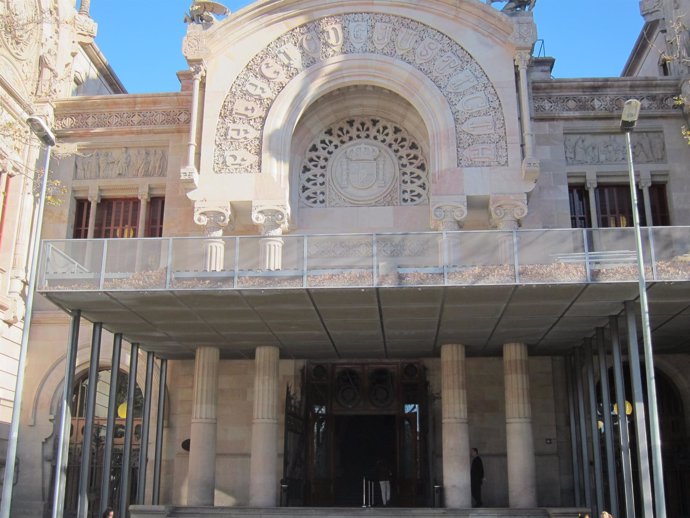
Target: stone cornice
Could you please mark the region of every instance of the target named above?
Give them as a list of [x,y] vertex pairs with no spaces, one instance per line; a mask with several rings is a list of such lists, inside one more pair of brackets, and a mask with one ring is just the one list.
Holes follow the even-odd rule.
[[633,97],[641,100],[644,113],[648,115],[680,117],[682,113],[674,107],[674,98],[679,92],[679,80],[674,78],[603,78],[601,79],[562,79],[532,82],[533,117],[537,119],[544,118],[608,118],[612,116],[619,117],[624,101]]
[[146,133],[159,132],[187,132],[191,115],[191,93],[178,93],[149,94],[135,95],[119,95],[80,97],[63,100],[56,103],[54,128],[59,136],[65,137],[81,133],[97,133],[123,131],[130,132],[139,130]]

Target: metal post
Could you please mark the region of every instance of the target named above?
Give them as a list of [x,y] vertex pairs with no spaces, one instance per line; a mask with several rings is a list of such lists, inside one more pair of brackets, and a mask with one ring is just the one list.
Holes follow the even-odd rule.
[[633,301],[625,301],[625,308],[628,336],[628,355],[633,394],[633,412],[635,424],[639,474],[642,497],[642,518],[650,518],[654,517],[647,434],[645,419],[645,409],[640,367],[638,339]]
[[60,404],[59,427],[53,487],[51,518],[62,518],[64,511],[64,504],[67,464],[69,453],[69,439],[71,424],[71,406],[75,373],[75,366],[78,346],[81,316],[81,310],[75,310],[72,314],[72,318],[70,334],[70,342],[65,360],[65,376],[63,386],[63,394]]
[[118,333],[114,335],[113,344],[110,381],[108,400],[108,405],[106,431],[104,449],[103,468],[101,482],[99,515],[109,506],[110,496],[110,484],[112,461],[113,442],[115,423],[117,386],[120,360],[121,354],[122,334]]
[[126,518],[129,500],[130,468],[133,429],[134,407],[134,402],[139,348],[138,344],[131,344],[127,400],[127,410],[125,426],[124,448],[123,449],[119,494],[120,498],[119,504],[118,515],[121,518]]
[[599,516],[599,511],[603,509],[604,500],[602,460],[598,426],[597,410],[596,391],[593,369],[593,360],[591,338],[585,338],[585,372],[587,377],[591,439],[594,464],[595,492],[596,498],[593,508],[593,516]]
[[17,365],[17,371],[11,421],[7,444],[2,493],[0,501],[0,518],[10,518],[14,479],[19,427],[28,346],[32,317],[34,295],[38,269],[38,258],[40,247],[40,239],[42,228],[50,160],[52,147],[56,144],[54,138],[46,126],[44,135],[38,134],[31,123],[32,129],[47,147],[46,151],[43,180],[34,222],[34,228],[31,234],[32,238],[31,254],[29,258],[29,269],[24,321]]
[[666,511],[663,478],[663,469],[660,432],[656,391],[654,364],[646,285],[644,256],[643,252],[634,171],[632,148],[630,131],[626,131],[627,156],[635,238],[638,270],[639,301],[641,317],[647,391],[653,479],[654,485],[654,505],[656,513],[656,518],[666,518]]
[[85,421],[83,437],[78,496],[78,505],[77,518],[87,518],[89,513],[88,507],[89,503],[88,498],[88,493],[90,478],[91,458],[91,454],[94,432],[94,420],[96,397],[98,381],[98,373],[102,328],[102,323],[94,323],[92,333],[91,354],[88,375],[88,382]]
[[601,398],[603,409],[602,411],[604,420],[604,431],[608,485],[609,508],[607,509],[614,516],[618,516],[618,502],[617,481],[615,460],[613,426],[608,369],[606,359],[604,327],[598,327],[596,331],[597,355],[599,369]]
[[577,392],[577,397],[580,437],[581,457],[582,457],[585,506],[591,509],[592,505],[591,484],[591,479],[589,467],[589,453],[586,439],[587,435],[586,427],[584,394],[582,378],[582,359],[580,350],[575,350],[575,376]]
[[147,352],[144,401],[142,417],[142,426],[140,440],[139,465],[136,502],[140,505],[144,504],[145,497],[146,479],[150,424],[152,393],[153,389],[152,385],[154,362],[154,352]]
[[579,459],[579,455],[577,447],[578,442],[577,425],[577,418],[576,416],[574,394],[575,389],[573,379],[573,367],[572,358],[568,356],[565,360],[566,362],[566,381],[568,397],[568,403],[570,426],[571,453],[572,459],[574,488],[575,506],[580,507],[582,504],[582,494],[580,482],[581,480],[581,472]]
[[154,458],[153,492],[152,501],[153,506],[160,504],[160,489],[163,436],[164,412],[165,407],[167,368],[167,359],[160,359],[160,365],[157,412],[156,431],[156,438]]
[[635,518],[634,491],[628,427],[628,422],[626,406],[625,389],[618,323],[618,318],[612,316],[609,320],[613,358],[613,362],[616,396],[616,400],[619,431],[619,439],[621,458],[621,465],[623,476],[623,481],[625,500],[625,513],[626,518]]

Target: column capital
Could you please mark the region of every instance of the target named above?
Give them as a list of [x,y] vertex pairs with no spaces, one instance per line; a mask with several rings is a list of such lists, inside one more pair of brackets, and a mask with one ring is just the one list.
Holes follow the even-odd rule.
[[97,186],[92,186],[89,190],[87,197],[90,203],[96,204],[100,203],[101,199],[101,195],[100,190]]
[[199,225],[204,226],[207,237],[222,237],[224,228],[232,224],[233,216],[231,206],[229,202],[216,202],[210,203],[204,200],[195,202],[194,213],[194,222]]
[[253,222],[261,228],[262,235],[275,236],[282,235],[284,231],[287,231],[290,214],[290,210],[288,205],[280,202],[254,202],[252,206],[251,218]]
[[193,80],[200,80],[205,77],[206,73],[206,65],[202,62],[196,62],[190,65],[190,71],[192,75]]
[[149,201],[150,199],[149,185],[147,184],[143,184],[145,185],[140,186],[138,192],[138,199],[143,202],[145,201]]
[[516,67],[520,70],[526,69],[531,61],[531,50],[518,50],[514,56],[514,62]]
[[451,231],[460,229],[463,221],[466,217],[468,212],[467,205],[467,197],[463,195],[455,196],[433,196],[431,199],[431,227],[435,230],[446,230]]
[[519,220],[523,219],[528,214],[528,207],[525,193],[519,194],[511,194],[491,195],[489,203],[490,215],[493,226],[500,230],[516,230],[518,227]]

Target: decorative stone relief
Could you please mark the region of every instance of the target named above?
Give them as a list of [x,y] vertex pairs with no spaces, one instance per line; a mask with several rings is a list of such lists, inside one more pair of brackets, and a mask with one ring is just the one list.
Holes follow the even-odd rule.
[[[313,21],[293,29],[272,42],[252,59],[234,81],[222,106],[217,126],[213,169],[217,173],[258,173],[261,169],[260,157],[265,118],[273,102],[286,85],[298,74],[334,56],[352,54],[368,54],[383,55],[400,60],[415,68],[431,80],[448,101],[456,124],[458,163],[459,167],[506,165],[508,160],[505,121],[498,95],[480,65],[456,42],[444,34],[422,23],[406,18],[382,14],[352,13]],[[240,132],[244,138],[228,139],[228,132],[231,127]]]
[[312,142],[307,150],[307,155],[301,168],[299,193],[301,206],[309,207],[380,206],[403,205],[417,205],[427,203],[428,197],[427,166],[420,147],[404,129],[390,121],[376,117],[353,117],[341,121],[323,130]]
[[262,235],[269,236],[280,236],[288,228],[289,214],[289,208],[286,204],[266,202],[254,202],[252,206],[251,219],[256,225],[260,226]]
[[35,47],[39,44],[38,32],[40,27],[38,17],[38,10],[35,0],[0,0],[0,38],[3,44],[16,59],[25,60],[33,56]]
[[57,113],[54,128],[58,130],[93,129],[102,128],[154,127],[171,126],[188,126],[191,116],[189,108],[181,108],[177,109],[152,109],[144,111],[92,111],[81,113]]
[[[624,164],[627,160],[627,148],[624,136],[618,132],[609,134],[566,134],[564,140],[566,163],[570,165],[589,164]],[[663,132],[633,132],[631,136],[634,162],[639,164],[654,163],[666,163],[666,153]]]
[[[552,114],[557,113],[571,113],[578,112],[589,113],[593,112],[612,113],[621,113],[624,102],[630,97],[630,94],[623,95],[611,94],[602,94],[594,95],[590,94],[574,95],[533,95],[533,110],[535,114],[544,113]],[[639,96],[643,110],[666,111],[674,111],[674,94],[667,93]]]
[[537,39],[537,29],[534,23],[531,15],[527,16],[517,14],[512,17],[514,30],[511,36],[511,40],[517,48],[526,49],[531,49]]
[[467,205],[467,198],[463,195],[457,196],[435,196],[432,198],[431,211],[431,225],[434,230],[441,231],[452,231],[459,230],[463,221],[467,216],[468,212]]
[[518,222],[526,216],[528,212],[528,208],[525,194],[506,194],[502,195],[494,195],[490,197],[489,206],[491,221],[492,225],[501,230],[514,230],[518,228]]
[[121,148],[107,150],[85,151],[75,157],[75,165],[74,178],[78,180],[91,179],[124,178],[149,177],[161,177],[166,175],[168,154],[167,149],[159,148]]

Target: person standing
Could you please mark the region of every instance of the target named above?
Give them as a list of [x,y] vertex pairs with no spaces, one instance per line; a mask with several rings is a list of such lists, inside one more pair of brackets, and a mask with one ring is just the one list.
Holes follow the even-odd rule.
[[391,470],[383,459],[379,459],[376,464],[376,474],[380,485],[382,502],[383,506],[387,506],[390,501],[391,495],[391,485],[390,481],[392,477]]
[[484,478],[484,471],[482,459],[479,455],[477,448],[472,448],[471,453],[472,460],[471,465],[471,491],[474,507],[482,507],[482,500],[481,491]]

